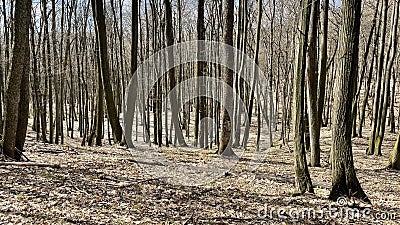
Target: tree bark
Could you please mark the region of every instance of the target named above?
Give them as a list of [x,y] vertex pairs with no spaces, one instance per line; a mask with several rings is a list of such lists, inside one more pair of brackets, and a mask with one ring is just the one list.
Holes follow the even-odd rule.
[[397,137],[397,139],[391,154],[388,162],[387,167],[393,169],[400,170],[400,132]]
[[[168,71],[168,75],[170,84],[170,99],[172,115],[172,121],[174,128],[176,138],[177,136],[178,144],[181,146],[186,146],[179,120],[179,113],[178,109],[180,108],[180,101],[177,95],[176,89],[173,88],[176,86],[175,70],[173,68]],[[169,0],[164,1],[165,6],[166,26],[165,28],[166,36],[167,47],[174,44],[173,30],[172,17],[172,12],[171,5]],[[171,48],[168,52],[168,64],[173,66],[174,62],[174,53]]]
[[323,3],[322,7],[323,11],[322,18],[322,34],[320,58],[319,80],[318,89],[318,119],[319,127],[322,127],[323,123],[322,118],[323,111],[325,99],[325,94],[326,80],[327,70],[328,70],[327,66],[328,56],[327,58],[328,44],[328,25],[329,19],[328,21],[329,9],[329,0],[323,0],[322,3]]
[[308,95],[307,93],[308,107],[309,123],[310,139],[311,161],[311,166],[320,166],[320,145],[319,141],[320,137],[320,125],[318,117],[318,98],[317,94],[318,84],[318,77],[317,42],[318,28],[320,9],[319,11],[320,4],[320,0],[314,0],[311,7],[310,24],[310,30],[308,47],[307,58],[307,77],[306,75]]
[[[138,90],[138,79],[135,75],[137,68],[138,34],[138,5],[137,1],[133,1],[132,4],[132,38],[131,61],[131,72],[130,77],[132,82],[128,88],[131,95],[129,95],[129,100],[125,101],[126,107],[124,110],[124,114],[126,114],[124,123],[124,127],[125,135],[132,135],[133,118],[135,113],[137,96]],[[133,142],[131,141],[132,137],[128,138],[124,137],[125,140],[128,147],[133,147]]]
[[375,146],[377,139],[377,135],[379,131],[379,125],[381,112],[380,103],[382,101],[381,94],[381,84],[382,76],[384,68],[385,43],[386,35],[386,29],[388,5],[388,0],[383,0],[383,3],[381,7],[381,19],[382,21],[380,33],[379,49],[378,58],[378,65],[376,78],[376,85],[374,101],[373,116],[374,120],[373,125],[370,136],[369,145],[367,152],[368,155],[379,154],[379,152],[375,150]]
[[344,0],[342,7],[342,22],[339,40],[340,41],[339,52],[340,57],[337,77],[335,81],[334,92],[333,114],[332,143],[332,189],[328,198],[335,201],[342,196],[354,197],[369,203],[368,198],[364,192],[356,176],[353,159],[351,135],[352,135],[352,118],[351,109],[355,88],[353,81],[357,79],[358,61],[358,55],[360,28],[361,8],[361,0]]
[[[230,88],[223,88],[223,106],[226,108],[221,108],[222,120],[222,128],[219,148],[218,151],[219,155],[229,156],[236,155],[231,148],[231,141],[232,124],[230,116],[228,112],[232,112],[233,108],[233,95],[232,91],[233,85],[233,71],[228,68],[224,68],[223,79]],[[233,47],[234,14],[234,0],[226,0],[224,3],[224,43]],[[226,63],[228,65],[234,65],[234,56],[231,48],[227,48],[223,50],[225,51]]]
[[110,75],[110,68],[108,59],[107,44],[107,38],[105,18],[103,6],[103,0],[91,0],[95,2],[95,8],[93,9],[95,13],[96,24],[98,31],[97,37],[99,41],[100,52],[101,62],[101,70],[102,80],[104,88],[104,92],[107,106],[108,118],[110,122],[113,132],[114,142],[119,144],[122,140],[122,128],[119,122],[119,118],[117,110],[115,105],[113,91],[111,86]]
[[29,31],[31,19],[31,10],[32,0],[16,0],[15,17],[13,53],[11,73],[7,80],[7,84],[5,108],[5,116],[2,145],[3,149],[3,154],[19,162],[21,156],[20,152],[24,144],[26,133],[29,109],[29,85],[30,63]]
[[380,123],[377,140],[375,153],[377,155],[381,155],[381,149],[384,136],[385,132],[386,123],[387,111],[389,105],[390,97],[390,83],[392,74],[392,70],[394,62],[397,52],[397,42],[398,44],[397,37],[398,28],[399,8],[399,1],[397,0],[395,3],[394,9],[392,13],[392,25],[390,37],[390,43],[387,50],[385,63],[384,74],[384,82],[385,84],[382,95],[383,98],[381,104],[382,111],[381,120],[377,122]]
[[296,33],[295,42],[296,50],[294,66],[293,95],[293,105],[292,118],[295,148],[294,150],[295,166],[294,164],[295,172],[295,185],[297,190],[301,193],[309,192],[312,193],[314,192],[307,164],[306,158],[304,138],[304,92],[306,59],[307,41],[308,31],[309,5],[310,1],[302,0],[300,4],[301,10],[298,27],[298,31]]

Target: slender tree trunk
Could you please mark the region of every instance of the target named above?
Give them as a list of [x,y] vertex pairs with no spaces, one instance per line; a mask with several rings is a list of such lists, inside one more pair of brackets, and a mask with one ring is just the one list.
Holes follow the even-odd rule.
[[[196,98],[197,104],[196,110],[195,129],[195,144],[199,146],[200,148],[204,148],[205,138],[205,120],[203,120],[206,116],[206,99],[204,96],[206,93],[206,86],[204,76],[204,71],[206,68],[206,64],[202,61],[197,61],[197,85],[198,91],[197,95],[200,96]],[[198,9],[197,30],[198,40],[205,40],[204,16],[204,0],[198,0]],[[198,48],[199,54],[198,58],[202,58],[201,56],[205,50],[203,45],[199,43]],[[197,132],[197,137],[196,135]]]
[[317,56],[317,42],[318,28],[320,9],[319,11],[320,4],[320,0],[314,0],[311,7],[310,22],[310,30],[308,47],[307,58],[307,77],[306,75],[308,95],[307,93],[309,122],[310,138],[311,162],[311,166],[320,166],[320,145],[319,141],[320,137],[320,125],[318,117],[318,104],[317,100],[318,78],[318,63]]
[[393,78],[392,87],[391,97],[390,114],[390,131],[391,133],[395,133],[395,112],[394,108],[395,104],[396,84],[396,73],[394,73],[392,74]]
[[[0,63],[0,131],[4,130],[3,129],[3,106],[5,101],[4,98],[4,78],[3,65],[4,64]],[[2,46],[0,43],[0,62],[3,61],[2,52]]]
[[400,170],[400,132],[397,137],[396,142],[393,149],[389,159],[388,162],[387,167],[393,169]]
[[[228,112],[233,112],[233,95],[232,91],[233,85],[233,71],[226,67],[223,76],[223,80],[230,86],[228,89],[224,88],[223,93],[223,104],[225,108],[221,108],[222,118],[222,128],[219,148],[218,153],[226,156],[230,156],[235,154],[231,148],[231,141],[232,124],[230,116]],[[234,14],[234,0],[226,0],[224,3],[224,43],[233,47]],[[228,49],[224,49],[226,58],[226,65],[233,65],[234,61],[234,57],[233,53],[230,48],[226,48]]]
[[[376,29],[377,17],[379,9],[379,5],[380,1],[377,1],[377,3],[372,23],[372,25],[367,42],[365,49],[365,50],[362,69],[356,92],[355,99],[353,103],[352,109],[353,111],[353,137],[357,136],[362,137],[362,131],[361,131],[364,118],[360,119],[359,129],[357,133],[356,125],[357,126],[356,120],[357,112],[357,104],[359,100],[362,84],[366,71],[368,63],[368,58],[371,44],[373,39],[374,33]],[[365,98],[368,99],[368,95],[370,87],[372,70],[367,79],[367,87],[365,91]],[[371,67],[373,64],[374,60],[374,56],[376,45],[374,45],[374,50],[373,48]],[[359,113],[364,114],[365,112],[365,108]],[[364,105],[362,106],[365,107]],[[364,104],[364,100],[363,103]]]
[[[41,124],[41,117],[43,109],[42,106],[42,95],[40,89],[40,82],[38,74],[38,68],[37,51],[35,47],[35,38],[34,27],[31,23],[30,28],[31,32],[30,37],[33,60],[32,58],[32,67],[33,65],[32,71],[33,79],[34,101],[34,110],[35,115],[34,120],[34,124],[33,129],[37,132],[37,136],[36,138],[39,142],[40,138],[41,126],[45,126],[47,124]],[[38,40],[39,44],[40,46],[40,40],[39,42]],[[44,138],[43,141],[45,141]],[[41,36],[40,34],[39,37]],[[43,132],[42,135],[43,137]]]
[[[274,81],[273,74],[273,69],[274,49],[273,50],[274,42],[274,30],[275,10],[275,0],[273,0],[269,2],[271,3],[272,1],[271,18],[271,25],[270,30],[271,28],[270,45],[270,67],[268,83],[269,83],[268,91],[269,97],[269,110],[268,127],[269,135],[268,133],[269,143],[269,147],[273,147],[273,130],[275,130],[275,120],[276,120],[274,107],[273,94],[273,79]],[[278,99],[275,100],[278,101]]]
[[364,91],[364,96],[362,104],[360,110],[360,120],[358,130],[358,136],[360,137],[364,136],[362,134],[362,128],[365,120],[365,116],[366,108],[368,102],[369,94],[371,86],[371,82],[372,78],[374,65],[376,61],[375,61],[377,57],[376,56],[378,46],[379,34],[381,23],[379,23],[379,24],[376,30],[375,29],[374,45],[372,54],[371,59],[366,86],[365,90]]
[[253,80],[252,81],[250,97],[248,109],[248,113],[247,117],[248,121],[248,126],[245,127],[245,131],[244,133],[242,146],[246,149],[250,131],[251,120],[254,102],[254,97],[256,89],[256,85],[258,81],[259,77],[259,71],[256,70],[259,62],[259,50],[260,42],[261,30],[262,10],[263,10],[262,5],[262,1],[258,0],[258,10],[257,25],[256,38],[256,42],[254,60],[255,63],[253,68],[254,74]]
[[[132,38],[131,61],[131,71],[130,78],[132,82],[128,88],[131,95],[129,95],[129,101],[127,98],[125,102],[126,106],[124,110],[125,117],[124,126],[125,135],[131,135],[132,133],[133,119],[135,112],[138,88],[138,79],[135,73],[137,69],[137,65],[138,35],[138,5],[135,0],[132,4]],[[128,147],[133,147],[132,137],[125,137],[125,141]]]
[[397,39],[399,12],[399,2],[400,1],[396,0],[395,3],[394,9],[392,13],[392,25],[390,37],[390,43],[387,50],[385,63],[384,74],[385,84],[382,97],[383,97],[381,107],[382,112],[380,123],[377,140],[375,154],[377,155],[381,155],[381,149],[385,131],[386,124],[387,110],[389,105],[390,97],[390,84],[394,60],[396,56],[397,52]]
[[295,41],[296,50],[294,66],[293,95],[293,102],[292,121],[294,129],[294,139],[295,147],[294,151],[295,165],[295,186],[300,193],[310,192],[314,192],[310,176],[307,165],[305,149],[304,138],[304,93],[306,62],[306,55],[308,31],[309,5],[310,1],[302,0],[300,4],[301,13],[299,19],[298,30],[296,33]]
[[[175,70],[173,68],[168,71],[168,75],[170,84],[170,99],[172,115],[172,121],[175,131],[175,135],[177,138],[179,146],[186,146],[186,144],[182,132],[180,125],[179,118],[179,113],[178,109],[180,108],[180,101],[177,95],[176,89],[173,88],[176,86]],[[172,23],[172,12],[171,5],[169,0],[164,0],[165,7],[166,27],[165,27],[167,47],[174,44],[173,30]],[[173,54],[172,49],[168,51],[168,62],[169,66],[174,64],[174,58]]]
[[369,155],[375,154],[379,154],[379,152],[375,151],[375,146],[377,139],[377,135],[379,131],[378,125],[379,127],[378,121],[380,122],[381,109],[380,108],[380,103],[383,99],[381,97],[381,83],[384,66],[385,45],[386,33],[387,14],[388,8],[388,0],[383,0],[383,3],[381,7],[381,18],[382,22],[381,26],[379,46],[378,61],[378,65],[376,77],[376,85],[374,102],[373,115],[374,120],[370,135],[369,146],[367,153]]
[[120,143],[122,140],[122,128],[119,122],[119,117],[115,105],[112,87],[111,88],[110,73],[110,68],[108,59],[107,44],[107,38],[105,18],[103,6],[103,0],[91,0],[95,2],[95,8],[93,9],[95,13],[96,25],[98,30],[98,34],[97,36],[99,44],[101,61],[101,69],[102,81],[104,86],[105,100],[106,98],[108,116],[113,132],[114,143]]
[[52,7],[52,20],[51,18],[52,24],[52,42],[53,54],[55,73],[53,81],[54,82],[55,94],[56,117],[55,120],[56,125],[55,126],[55,144],[59,144],[59,138],[61,126],[60,115],[60,110],[59,105],[60,107],[59,90],[59,75],[57,68],[59,68],[59,65],[57,47],[58,47],[57,42],[56,29],[57,31],[56,24],[56,2],[57,1],[53,0],[51,1]]

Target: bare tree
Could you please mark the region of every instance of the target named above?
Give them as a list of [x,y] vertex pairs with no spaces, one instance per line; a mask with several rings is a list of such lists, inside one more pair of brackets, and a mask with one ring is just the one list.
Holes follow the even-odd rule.
[[21,158],[21,152],[23,149],[27,129],[29,108],[29,85],[30,63],[29,31],[31,19],[31,12],[32,0],[16,0],[15,11],[14,41],[13,48],[11,73],[7,80],[7,86],[5,102],[5,117],[2,144],[3,150],[3,154],[15,160],[19,161]]
[[293,103],[292,120],[294,136],[295,150],[294,148],[295,168],[295,183],[297,190],[301,193],[309,192],[313,193],[314,192],[307,164],[306,158],[304,138],[304,122],[303,118],[304,106],[304,90],[305,78],[306,60],[307,38],[308,34],[309,2],[308,0],[302,0],[300,4],[301,13],[299,19],[298,30],[296,33],[295,41],[296,45],[296,50],[294,66],[293,95]]
[[320,137],[320,125],[318,115],[318,98],[317,94],[318,86],[318,76],[317,45],[318,25],[319,21],[320,7],[320,2],[321,1],[317,0],[312,1],[310,20],[310,31],[308,39],[307,64],[307,71],[306,75],[307,85],[307,100],[309,120],[310,138],[311,162],[311,166],[320,166],[320,145],[319,141]]
[[356,176],[353,159],[351,139],[352,131],[352,117],[351,108],[355,89],[354,80],[357,79],[358,61],[358,53],[360,29],[361,5],[361,0],[344,0],[342,6],[342,22],[340,36],[339,55],[340,55],[338,71],[334,88],[333,120],[332,135],[332,187],[329,198],[335,200],[342,196],[354,197],[369,203],[368,198],[364,192]]
[[[234,153],[230,146],[231,141],[232,123],[229,113],[233,111],[233,95],[232,91],[233,85],[233,72],[230,68],[225,68],[223,75],[223,79],[229,86],[229,88],[224,88],[223,93],[223,106],[226,108],[221,108],[222,118],[222,128],[219,148],[218,153],[228,156],[234,155]],[[226,0],[224,3],[224,43],[233,47],[234,14],[234,0]],[[234,61],[233,53],[231,48],[225,49],[226,65],[233,65]]]
[[104,11],[103,6],[103,0],[91,0],[95,2],[95,7],[93,10],[95,13],[96,24],[98,31],[97,37],[99,42],[100,55],[101,61],[101,72],[104,89],[104,92],[107,106],[108,118],[110,122],[113,132],[114,142],[118,143],[122,141],[122,128],[119,122],[119,118],[118,113],[116,109],[115,104],[113,92],[111,85],[110,74],[110,68],[108,59],[107,44],[107,31],[106,27]]

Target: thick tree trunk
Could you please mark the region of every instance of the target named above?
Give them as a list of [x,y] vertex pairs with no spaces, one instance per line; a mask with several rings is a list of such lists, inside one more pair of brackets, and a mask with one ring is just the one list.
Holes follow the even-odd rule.
[[355,86],[353,82],[357,78],[358,62],[358,55],[360,28],[361,8],[361,0],[344,0],[342,7],[342,22],[339,40],[340,41],[339,54],[341,57],[339,63],[339,70],[336,79],[334,89],[334,98],[332,138],[333,139],[332,146],[332,187],[329,199],[336,200],[342,196],[354,197],[369,203],[368,198],[364,192],[356,176],[353,159],[351,139],[352,131],[352,116],[351,111],[352,101],[354,96]]
[[20,152],[24,144],[28,120],[29,104],[29,85],[30,63],[30,56],[29,33],[31,14],[31,10],[32,0],[16,0],[15,17],[13,53],[11,73],[7,80],[7,84],[5,108],[5,116],[2,147],[3,147],[3,154],[15,160],[20,160],[21,156]]

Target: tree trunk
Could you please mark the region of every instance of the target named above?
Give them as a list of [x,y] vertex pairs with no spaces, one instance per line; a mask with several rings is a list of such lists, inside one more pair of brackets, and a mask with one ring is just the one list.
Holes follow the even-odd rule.
[[353,159],[351,139],[352,131],[352,116],[351,111],[352,101],[354,96],[355,86],[353,82],[357,78],[358,62],[358,53],[360,29],[361,7],[361,0],[344,0],[342,7],[342,22],[339,40],[340,41],[339,52],[340,57],[339,62],[339,68],[335,82],[334,91],[333,120],[332,137],[333,140],[332,145],[332,188],[330,194],[329,199],[336,201],[341,196],[355,197],[369,203],[368,198],[364,192],[356,176]]
[[320,9],[319,11],[320,4],[320,0],[314,0],[311,7],[310,24],[310,29],[308,49],[307,56],[307,91],[308,108],[309,122],[310,140],[311,160],[311,166],[320,166],[320,125],[318,117],[318,103],[317,97],[318,81],[318,77],[317,42],[319,17]]
[[21,152],[24,144],[26,133],[29,109],[29,85],[30,63],[29,31],[31,18],[31,10],[32,0],[16,0],[15,17],[13,53],[11,73],[7,80],[7,86],[5,102],[5,116],[2,145],[3,149],[3,154],[15,160],[19,161],[21,157],[20,150]]
[[110,68],[108,59],[107,44],[107,38],[105,18],[103,6],[103,0],[91,0],[95,2],[95,8],[93,9],[95,13],[96,24],[98,31],[97,37],[99,42],[101,63],[101,71],[102,79],[107,107],[108,116],[113,132],[114,143],[120,143],[122,140],[122,128],[119,122],[119,117],[115,105],[113,91],[111,86],[110,75]]
[[248,121],[248,125],[245,128],[242,145],[245,149],[247,146],[247,144],[249,136],[250,130],[251,120],[253,109],[254,101],[254,97],[256,89],[256,85],[258,81],[259,77],[259,72],[261,71],[256,71],[259,61],[259,50],[260,42],[261,30],[262,10],[263,10],[262,5],[262,1],[260,0],[258,2],[258,14],[257,23],[256,38],[256,42],[254,58],[254,65],[253,67],[254,75],[251,86],[251,90],[247,117]]
[[[132,38],[131,61],[131,71],[130,78],[132,79],[129,87],[129,97],[127,97],[128,101],[125,101],[124,115],[124,129],[125,135],[130,135],[132,134],[133,119],[135,112],[137,96],[138,88],[138,78],[134,75],[137,69],[137,65],[138,33],[138,5],[136,0],[132,4]],[[124,138],[126,143],[128,147],[133,147],[132,137],[130,136],[129,137],[125,136]]]
[[298,30],[296,33],[295,41],[296,50],[294,66],[293,95],[293,102],[292,121],[294,129],[294,139],[295,147],[294,151],[295,165],[295,186],[300,193],[308,192],[312,193],[314,192],[310,176],[307,165],[304,138],[304,96],[305,74],[307,41],[308,31],[309,5],[310,1],[302,0],[300,4],[301,13],[299,19]]
[[375,146],[377,139],[377,135],[379,130],[378,125],[379,127],[378,120],[380,123],[380,117],[381,113],[380,102],[382,101],[381,96],[381,83],[384,66],[385,45],[386,33],[387,14],[388,8],[388,0],[383,0],[383,4],[381,7],[381,18],[382,22],[381,26],[379,46],[378,65],[376,78],[376,85],[374,102],[373,115],[374,120],[373,125],[370,136],[369,145],[367,152],[368,155],[379,154],[379,152],[375,151]]
[[[230,116],[228,112],[233,112],[233,95],[232,91],[233,85],[233,71],[226,67],[223,74],[223,80],[229,87],[223,89],[223,106],[226,108],[221,108],[222,118],[222,128],[219,148],[217,153],[227,156],[231,156],[235,154],[231,148],[231,141],[232,124]],[[233,47],[234,14],[234,0],[226,0],[224,3],[224,43]],[[226,65],[233,65],[234,61],[234,56],[231,48],[227,47],[229,48],[224,49],[226,58]]]
[[389,168],[393,169],[400,170],[400,132],[397,137],[397,139],[392,152],[389,159],[387,166]]
[[362,128],[365,120],[365,116],[366,108],[368,101],[372,78],[374,65],[376,58],[376,54],[378,46],[379,34],[379,29],[381,25],[380,22],[375,32],[374,45],[372,54],[371,59],[366,86],[365,90],[364,91],[364,96],[362,104],[360,110],[360,116],[358,130],[358,136],[360,137],[364,136],[362,134]]
[[[170,84],[170,99],[172,115],[172,121],[174,128],[176,138],[177,136],[178,144],[181,146],[186,146],[179,120],[179,116],[180,100],[177,95],[176,89],[173,88],[176,86],[175,70],[173,68],[168,71],[168,75]],[[166,27],[165,27],[167,47],[174,44],[173,30],[172,17],[172,12],[171,5],[169,0],[164,0],[165,7]],[[174,62],[174,53],[171,48],[168,52],[168,64],[173,66]]]
[[324,107],[325,97],[326,76],[328,71],[327,64],[328,59],[327,55],[328,47],[328,25],[329,19],[328,21],[329,7],[329,0],[323,0],[322,3],[322,8],[323,12],[322,17],[322,34],[320,58],[319,82],[318,87],[318,119],[319,127],[322,127],[323,124],[322,117]]
[[[56,123],[55,128],[55,144],[59,144],[59,138],[61,126],[60,123],[61,123],[60,118],[60,112],[59,85],[59,75],[58,70],[55,74],[53,81],[54,82],[55,94],[56,117],[55,122]],[[57,1],[53,0],[51,1],[52,5],[52,44],[53,50],[54,66],[55,70],[61,65],[59,65],[57,48],[56,25],[56,2]]]
[[[365,49],[363,60],[362,70],[361,71],[359,80],[357,84],[357,88],[355,91],[355,98],[353,102],[352,110],[353,114],[353,126],[352,131],[353,137],[355,137],[359,136],[359,133],[357,133],[357,112],[358,108],[357,106],[360,98],[360,94],[362,86],[362,82],[364,78],[366,71],[368,63],[368,58],[371,45],[373,39],[374,33],[376,26],[377,15],[380,1],[377,1],[377,3],[372,23],[372,26],[370,31]],[[367,78],[369,79],[367,84],[368,88],[366,90],[366,94],[368,95],[370,83],[370,79],[371,75]],[[372,56],[372,60],[371,64],[373,64],[374,58],[374,53]]]
[[394,62],[397,52],[397,39],[399,11],[399,1],[397,0],[395,4],[394,9],[392,13],[392,25],[390,39],[390,43],[387,50],[385,63],[386,67],[384,69],[384,79],[385,86],[382,95],[383,98],[381,104],[382,111],[381,120],[377,122],[380,123],[378,136],[376,142],[377,142],[375,148],[377,148],[374,153],[377,155],[381,155],[381,149],[385,131],[387,111],[390,99],[390,82],[392,74],[392,70]]

